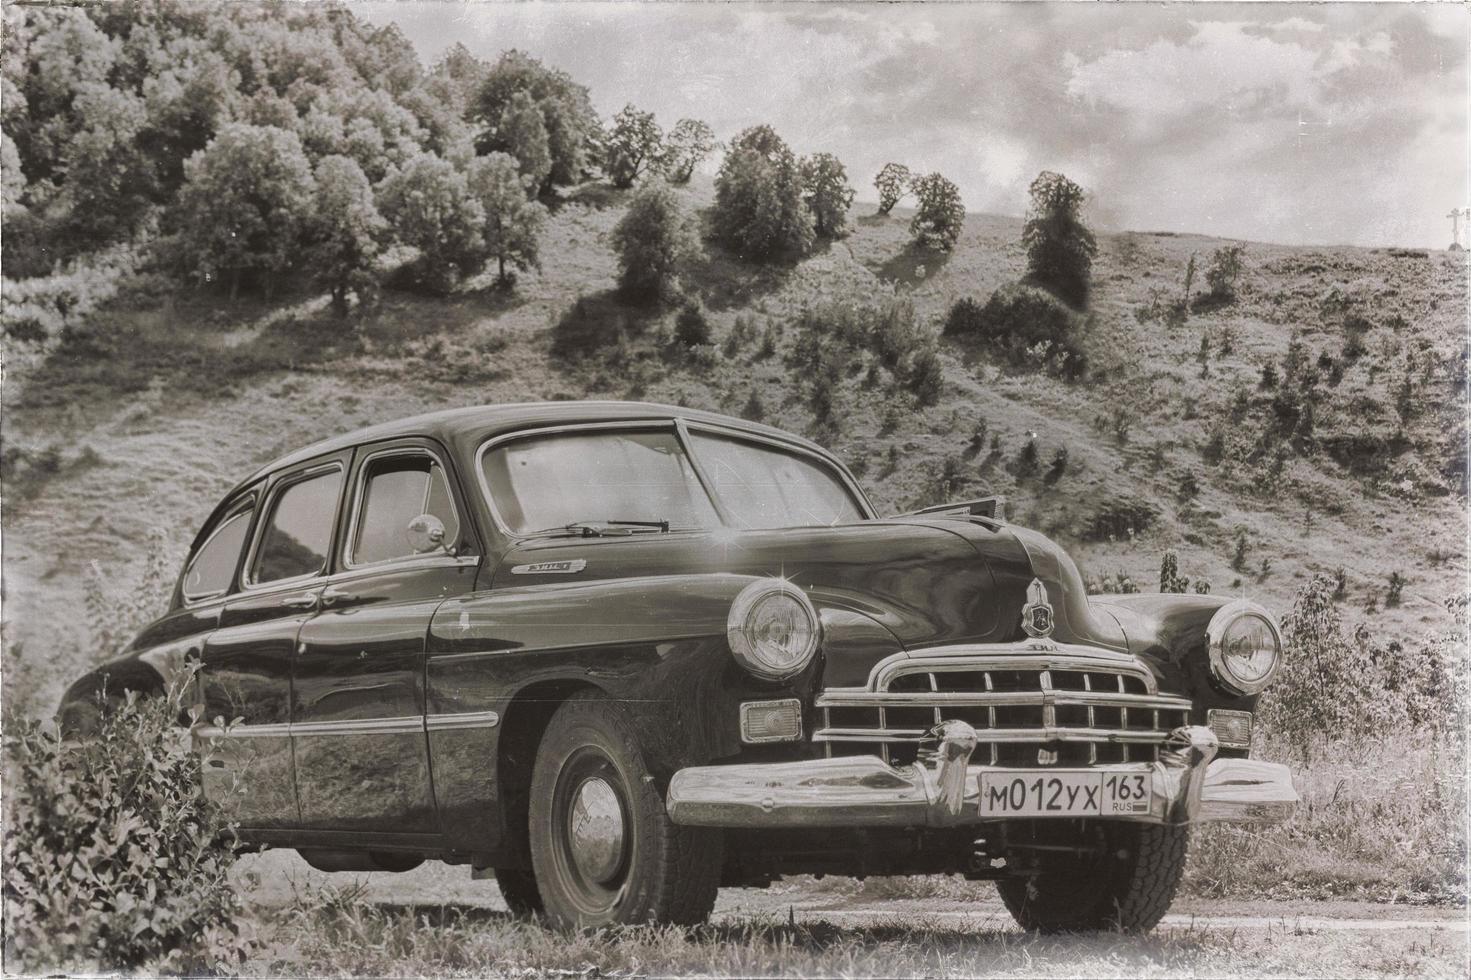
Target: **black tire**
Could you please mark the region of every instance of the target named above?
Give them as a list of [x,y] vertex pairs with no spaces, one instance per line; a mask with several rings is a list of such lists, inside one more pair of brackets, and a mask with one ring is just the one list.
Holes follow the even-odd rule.
[[1111,930],[1146,933],[1157,925],[1170,906],[1183,874],[1189,837],[1189,826],[1163,826],[1112,822],[1101,827],[1103,849],[1098,855],[1050,855],[1037,875],[997,880],[997,886],[1002,900],[1017,923],[1026,929],[1045,933]]
[[713,907],[720,879],[722,836],[717,830],[676,826],[669,819],[661,793],[644,760],[635,731],[623,706],[585,696],[568,701],[553,716],[537,753],[531,788],[529,840],[537,887],[550,925],[568,929],[653,922],[688,925],[705,921]]
[[514,916],[523,918],[541,914],[544,909],[542,899],[533,872],[523,869],[498,869],[493,870],[495,881],[508,908]]

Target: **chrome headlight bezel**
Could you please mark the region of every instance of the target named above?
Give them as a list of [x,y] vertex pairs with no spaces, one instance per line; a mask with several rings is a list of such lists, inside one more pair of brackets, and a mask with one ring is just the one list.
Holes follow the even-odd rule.
[[[783,579],[760,579],[748,585],[735,597],[727,617],[727,641],[733,656],[749,672],[762,680],[783,681],[799,674],[809,666],[821,645],[821,621],[813,604],[800,588]],[[806,621],[808,637],[800,656],[789,664],[776,664],[762,655],[756,627],[764,605],[775,596],[793,602]]]
[[[1246,600],[1236,600],[1218,609],[1207,626],[1207,642],[1212,676],[1229,692],[1240,695],[1251,695],[1259,693],[1269,685],[1282,666],[1284,654],[1280,628],[1275,619],[1259,604]],[[1225,646],[1225,641],[1231,629],[1246,618],[1255,618],[1264,624],[1275,645],[1275,658],[1269,669],[1258,678],[1242,678],[1231,669]]]

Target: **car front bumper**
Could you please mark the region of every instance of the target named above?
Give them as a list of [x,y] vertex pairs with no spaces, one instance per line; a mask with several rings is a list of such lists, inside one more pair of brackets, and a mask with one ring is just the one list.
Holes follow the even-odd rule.
[[[683,768],[673,776],[666,800],[670,818],[680,825],[741,828],[956,826],[1008,818],[981,815],[981,789],[983,773],[1048,776],[1046,768],[1023,770],[969,764],[977,733],[963,722],[949,721],[940,726],[933,763],[894,768],[873,755],[769,764],[744,764]],[[1090,772],[1144,774],[1149,791],[1148,809],[1130,813],[1096,815],[1091,818],[1177,825],[1208,821],[1271,823],[1287,819],[1298,799],[1288,770],[1284,765],[1243,759],[1215,759],[1219,742],[1209,728],[1190,726],[1173,730],[1158,762],[1096,766]]]

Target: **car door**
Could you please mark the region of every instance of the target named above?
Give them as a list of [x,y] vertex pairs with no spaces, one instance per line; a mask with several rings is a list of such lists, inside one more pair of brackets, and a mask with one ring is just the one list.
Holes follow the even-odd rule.
[[226,723],[219,749],[205,768],[206,793],[221,803],[249,839],[251,830],[285,830],[299,826],[290,734],[292,666],[299,628],[316,612],[333,541],[351,453],[340,453],[315,459],[276,474],[267,485],[240,579],[240,589],[225,600],[218,626],[204,644],[200,677],[206,720]]
[[302,825],[306,830],[411,835],[438,833],[425,724],[425,643],[433,612],[444,599],[472,590],[480,551],[443,450],[430,440],[412,439],[359,449],[337,557],[337,569],[322,592],[320,612],[302,626],[294,668],[292,730]]

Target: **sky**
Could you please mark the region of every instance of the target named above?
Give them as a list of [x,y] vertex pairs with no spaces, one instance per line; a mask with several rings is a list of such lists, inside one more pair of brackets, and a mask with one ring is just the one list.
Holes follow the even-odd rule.
[[1028,183],[1042,170],[1061,171],[1089,191],[1089,217],[1102,230],[1167,230],[1279,243],[1444,247],[1451,241],[1450,209],[1468,205],[1468,10],[1455,3],[1126,3],[513,3],[408,0],[354,5],[372,23],[397,22],[429,65],[457,41],[485,60],[516,47],[566,71],[587,87],[605,120],[628,102],[654,113],[666,129],[683,116],[705,119],[725,141],[749,125],[770,124],[800,154],[830,151],[842,160],[861,200],[876,200],[871,178],[887,160],[953,179],[971,211],[1020,215],[1026,208]]

